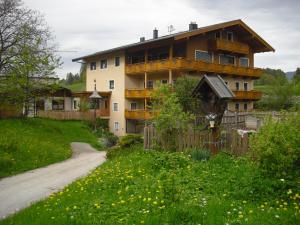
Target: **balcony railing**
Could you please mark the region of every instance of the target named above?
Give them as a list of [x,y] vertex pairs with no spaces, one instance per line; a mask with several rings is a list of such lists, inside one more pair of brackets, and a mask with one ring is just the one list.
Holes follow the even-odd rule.
[[235,95],[236,96],[235,99],[240,100],[257,100],[261,99],[262,95],[262,93],[261,92],[252,90],[253,91],[233,91],[233,92]]
[[128,98],[149,98],[151,97],[152,89],[126,89],[125,92],[125,97]]
[[216,51],[221,50],[229,52],[231,52],[243,54],[249,54],[249,46],[246,44],[234,41],[230,41],[221,39],[213,39],[211,40],[210,41],[210,47],[212,51]]
[[152,112],[148,110],[141,109],[133,110],[127,110],[126,108],[125,113],[125,118],[128,119],[132,119],[147,120],[152,118]]
[[[250,90],[252,91],[233,91],[236,97],[234,98],[237,100],[257,100],[261,99],[262,95],[262,93],[258,91]],[[128,98],[141,98],[141,99],[150,97],[152,92],[152,89],[136,89],[132,90],[130,89],[126,89],[125,92],[125,97]]]
[[182,58],[175,58],[171,60],[162,60],[152,61],[147,63],[129,64],[126,65],[125,70],[126,74],[142,74],[146,72],[155,72],[172,70],[191,71],[205,72],[221,74],[230,74],[242,76],[255,78],[259,78],[263,72],[262,69],[256,68],[243,67],[239,67],[231,65],[225,65],[214,63],[210,63],[202,61],[189,60]]

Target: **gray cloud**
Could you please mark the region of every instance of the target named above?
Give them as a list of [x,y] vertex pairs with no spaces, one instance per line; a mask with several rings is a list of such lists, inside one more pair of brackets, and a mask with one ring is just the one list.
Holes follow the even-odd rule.
[[280,68],[286,71],[295,70],[296,66],[300,67],[300,54],[297,50],[300,36],[300,13],[300,1],[296,0],[277,1],[265,0],[254,0],[250,1],[236,0],[216,0],[212,1],[196,0],[129,0],[125,1],[117,0],[104,1],[100,0],[53,0],[49,1],[23,0],[26,6],[38,10],[44,14],[47,22],[54,32],[61,50],[76,50],[76,53],[60,52],[64,62],[63,67],[56,72],[62,77],[68,72],[79,72],[80,64],[70,62],[72,58],[117,46],[138,41],[141,36],[151,37],[153,28],[157,26],[160,35],[167,34],[167,26],[171,24],[175,26],[176,31],[186,30],[189,22],[194,21],[198,22],[199,26],[203,26],[235,19],[241,18],[276,49],[276,53],[262,53],[256,55],[256,66]]

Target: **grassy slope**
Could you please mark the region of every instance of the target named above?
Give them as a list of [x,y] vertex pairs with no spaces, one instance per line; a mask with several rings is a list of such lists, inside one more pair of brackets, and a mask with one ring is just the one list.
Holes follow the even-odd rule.
[[85,83],[75,83],[70,85],[66,85],[64,86],[74,92],[83,91],[85,91]]
[[292,189],[292,193],[287,194],[287,182],[263,178],[254,164],[244,159],[235,159],[223,154],[207,162],[195,162],[185,155],[178,153],[173,154],[158,152],[136,150],[130,154],[122,154],[97,169],[89,176],[72,184],[59,193],[52,195],[49,199],[40,202],[1,222],[0,224],[30,225],[35,224],[121,224],[202,224],[208,225],[225,224],[279,224],[297,224],[300,218],[299,205],[299,198],[295,194],[297,190]]
[[77,141],[89,142],[95,146],[97,145],[97,138],[89,131],[87,126],[81,122],[73,121],[59,121],[34,118],[36,119],[16,119],[0,120],[0,177],[3,177],[18,173],[43,166],[66,159],[71,155],[70,142]]

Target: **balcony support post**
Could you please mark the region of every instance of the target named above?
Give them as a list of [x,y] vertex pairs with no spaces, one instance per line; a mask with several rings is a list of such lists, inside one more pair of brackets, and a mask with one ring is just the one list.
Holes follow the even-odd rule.
[[[148,76],[147,72],[145,72],[144,76],[144,80],[145,86],[144,84],[145,88],[145,94],[148,87],[147,86]],[[144,108],[146,111],[147,107],[147,99],[145,95],[144,104]]]
[[173,44],[171,44],[169,50],[169,60],[171,61],[173,58]]
[[172,85],[173,76],[172,71],[173,70],[169,69],[169,84]]

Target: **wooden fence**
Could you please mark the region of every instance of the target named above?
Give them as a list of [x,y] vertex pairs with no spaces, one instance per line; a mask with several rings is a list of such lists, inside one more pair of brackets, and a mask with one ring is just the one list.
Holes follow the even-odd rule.
[[[242,136],[238,133],[236,129],[229,126],[227,127],[221,127],[221,134],[218,143],[212,143],[212,135],[211,130],[203,130],[191,129],[186,132],[182,134],[178,134],[175,139],[176,139],[176,148],[179,152],[189,148],[202,149],[210,149],[211,144],[217,145],[218,149],[239,156],[244,155],[248,150],[248,145],[249,135],[250,134],[246,133]],[[163,142],[168,142],[167,137],[158,137],[154,127],[150,125],[144,128],[144,149],[153,149],[155,145],[159,145]]]

